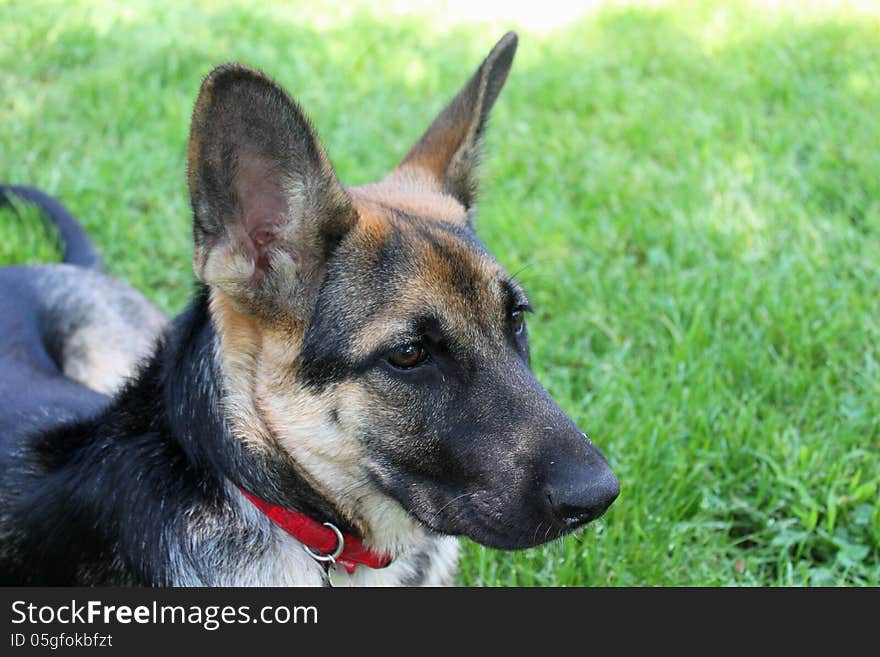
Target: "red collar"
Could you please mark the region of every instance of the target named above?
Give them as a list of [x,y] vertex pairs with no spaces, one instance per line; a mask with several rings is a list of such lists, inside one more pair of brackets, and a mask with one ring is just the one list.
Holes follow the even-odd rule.
[[374,569],[386,567],[391,561],[390,555],[379,554],[367,548],[359,538],[341,532],[333,525],[329,523],[322,524],[302,513],[279,506],[266,501],[243,489],[240,489],[244,496],[274,523],[304,545],[313,558],[321,562],[336,563],[344,566],[348,573],[353,573],[358,565],[364,565]]

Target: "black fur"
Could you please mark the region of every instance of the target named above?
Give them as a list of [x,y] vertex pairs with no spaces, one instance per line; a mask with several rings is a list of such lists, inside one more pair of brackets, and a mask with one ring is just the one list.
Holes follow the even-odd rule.
[[[169,554],[172,550],[197,568],[204,557],[188,551],[190,526],[186,516],[211,517],[229,528],[227,535],[234,542],[240,522],[230,501],[227,480],[277,504],[298,509],[334,523],[348,533],[355,531],[336,511],[298,476],[293,464],[286,464],[280,453],[255,457],[229,436],[225,420],[219,411],[222,392],[217,386],[214,330],[207,309],[206,290],[199,286],[190,307],[176,319],[160,347],[133,382],[112,401],[74,384],[63,413],[47,418],[36,410],[47,403],[58,409],[59,392],[51,386],[39,398],[0,405],[0,425],[3,429],[2,515],[0,554],[0,581],[4,584],[167,585]],[[4,381],[21,369],[0,358]],[[0,299],[11,290],[0,284]],[[43,358],[43,367],[50,371],[54,364]],[[39,338],[31,346],[39,353]]]

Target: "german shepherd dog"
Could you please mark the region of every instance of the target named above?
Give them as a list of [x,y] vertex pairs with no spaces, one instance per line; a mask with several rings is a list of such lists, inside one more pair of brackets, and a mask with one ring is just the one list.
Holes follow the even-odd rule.
[[187,171],[193,218],[195,290],[190,305],[170,322],[136,290],[97,271],[95,249],[60,204],[32,189],[4,189],[39,205],[58,226],[67,249],[66,264],[5,267],[0,272],[0,579],[6,585],[441,585],[453,583],[458,557],[457,535],[497,549],[517,550],[554,540],[600,516],[618,495],[618,482],[601,453],[551,398],[531,372],[525,315],[531,309],[525,293],[474,235],[477,167],[483,130],[512,64],[518,37],[508,33],[392,172],[379,182],[353,188],[341,184],[307,117],[285,91],[262,72],[234,63],[218,67],[204,79],[192,115]]

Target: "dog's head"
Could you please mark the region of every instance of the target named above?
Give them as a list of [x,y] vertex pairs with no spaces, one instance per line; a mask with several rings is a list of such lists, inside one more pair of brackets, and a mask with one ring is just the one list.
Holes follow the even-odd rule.
[[210,289],[212,317],[219,333],[228,411],[237,437],[253,449],[285,457],[376,545],[393,551],[418,524],[443,534],[464,535],[489,546],[515,550],[551,540],[599,516],[618,495],[618,483],[601,453],[548,395],[531,372],[525,315],[531,309],[525,293],[479,241],[474,232],[476,169],[486,119],[508,75],[518,40],[508,33],[387,178],[362,188],[342,186],[304,113],[275,82],[259,72],[236,64],[218,67],[205,79],[194,111],[189,150],[188,179],[194,215],[194,270]]

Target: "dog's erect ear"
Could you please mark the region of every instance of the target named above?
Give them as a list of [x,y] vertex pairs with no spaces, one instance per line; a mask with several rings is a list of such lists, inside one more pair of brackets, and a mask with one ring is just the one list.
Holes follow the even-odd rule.
[[475,201],[477,189],[477,172],[481,151],[481,138],[489,113],[507,78],[517,46],[517,35],[509,31],[496,45],[476,72],[460,91],[438,116],[405,157],[397,169],[420,167],[442,186],[443,191],[453,196],[467,208],[471,207]]
[[330,252],[356,221],[356,214],[312,128],[300,109],[277,84],[260,72],[237,64],[227,64],[212,71],[204,80],[193,112],[188,153],[188,181],[194,217],[194,270],[199,279],[228,293],[246,311],[305,320],[311,309]]

